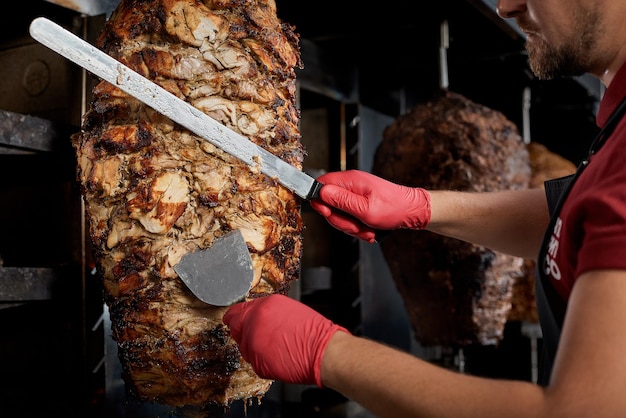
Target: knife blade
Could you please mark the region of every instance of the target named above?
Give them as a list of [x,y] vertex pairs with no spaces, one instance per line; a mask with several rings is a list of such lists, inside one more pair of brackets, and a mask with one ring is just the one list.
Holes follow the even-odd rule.
[[169,92],[61,26],[44,17],[38,17],[31,22],[29,29],[30,35],[37,41],[93,74],[109,82],[222,150],[272,178],[297,195],[306,200],[318,198],[322,184],[310,176],[254,143],[248,138],[223,125],[193,106]]

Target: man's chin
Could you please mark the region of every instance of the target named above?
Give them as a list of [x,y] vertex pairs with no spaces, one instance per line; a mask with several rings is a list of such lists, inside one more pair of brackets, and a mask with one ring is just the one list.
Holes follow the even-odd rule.
[[549,80],[555,78],[555,69],[557,68],[555,65],[554,57],[546,53],[544,49],[537,48],[535,44],[527,43],[526,47],[528,52],[528,61],[531,70],[536,77],[541,80]]

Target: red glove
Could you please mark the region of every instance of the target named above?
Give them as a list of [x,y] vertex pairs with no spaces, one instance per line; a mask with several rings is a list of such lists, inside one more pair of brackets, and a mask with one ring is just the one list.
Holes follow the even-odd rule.
[[224,323],[230,327],[231,335],[238,344],[242,355],[260,377],[289,383],[322,385],[320,373],[322,357],[332,335],[339,330],[349,332],[344,328],[335,324],[314,310],[299,302],[283,295],[275,294],[248,302],[239,303],[230,307],[223,317]]
[[367,172],[356,170],[350,170],[341,172],[333,172],[320,176],[317,180],[324,185],[320,191],[320,200],[311,200],[311,205],[315,210],[325,217],[330,224],[348,234],[369,242],[375,242],[375,229],[424,229],[430,221],[431,214],[430,195],[425,189],[402,186],[388,181]]

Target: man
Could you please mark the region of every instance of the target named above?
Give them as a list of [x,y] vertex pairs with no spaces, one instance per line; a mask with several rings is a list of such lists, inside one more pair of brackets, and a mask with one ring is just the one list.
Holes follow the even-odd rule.
[[520,257],[538,257],[538,300],[546,349],[547,374],[541,384],[474,377],[445,370],[389,347],[350,334],[297,301],[278,295],[232,306],[223,317],[244,356],[262,376],[297,383],[314,383],[337,390],[382,417],[587,417],[617,417],[626,415],[626,356],[626,332],[621,328],[626,320],[626,122],[620,105],[626,94],[626,2],[622,0],[498,0],[498,14],[504,18],[514,18],[525,33],[532,71],[542,79],[591,73],[607,86],[596,120],[603,130],[586,162],[582,163],[575,179],[546,184],[546,190],[523,190],[477,194],[402,187],[357,170],[322,175],[321,200],[311,203],[332,225],[352,235],[373,243],[376,229],[423,228]]

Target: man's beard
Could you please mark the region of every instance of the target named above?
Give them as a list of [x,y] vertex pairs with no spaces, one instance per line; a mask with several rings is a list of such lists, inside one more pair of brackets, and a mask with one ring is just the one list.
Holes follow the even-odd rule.
[[562,77],[583,75],[588,69],[588,66],[586,54],[580,54],[579,48],[572,48],[566,45],[558,48],[542,42],[539,44],[527,44],[527,48],[529,55],[529,62],[531,70],[539,79],[546,80]]
[[574,23],[576,36],[557,46],[548,44],[542,39],[538,37],[532,42],[527,42],[526,47],[529,54],[529,62],[532,72],[540,79],[547,80],[561,77],[582,75],[590,70],[590,56],[596,44],[597,36],[600,30],[600,25],[597,13],[590,12],[580,16]]

